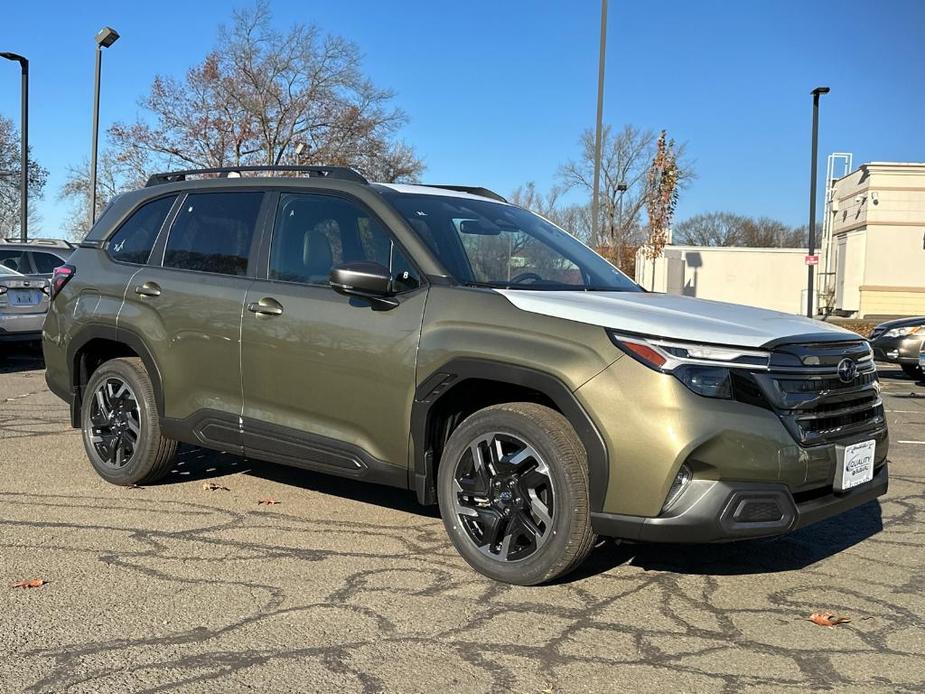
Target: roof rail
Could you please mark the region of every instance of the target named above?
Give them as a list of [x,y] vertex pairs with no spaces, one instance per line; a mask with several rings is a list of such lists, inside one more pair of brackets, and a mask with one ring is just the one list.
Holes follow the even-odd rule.
[[45,246],[59,248],[73,248],[76,246],[69,241],[62,239],[36,238],[30,238],[25,242],[18,238],[0,238],[0,243],[23,245],[30,245]]
[[496,200],[505,203],[509,203],[503,196],[489,189],[483,187],[439,184],[420,184],[430,187],[440,188],[450,190],[472,194]]
[[306,173],[311,177],[325,177],[335,179],[354,181],[359,183],[368,184],[368,180],[352,168],[339,166],[302,166],[280,165],[262,165],[258,166],[236,166],[182,170],[152,174],[145,183],[145,187],[186,180],[187,176],[196,175],[217,174],[221,177],[228,177],[232,174],[240,174],[240,172],[291,172]]

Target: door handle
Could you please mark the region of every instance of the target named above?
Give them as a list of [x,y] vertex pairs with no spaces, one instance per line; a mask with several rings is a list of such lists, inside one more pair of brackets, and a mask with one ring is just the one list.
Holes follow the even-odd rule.
[[155,282],[151,282],[149,281],[135,287],[134,290],[136,294],[143,296],[156,297],[161,295],[161,287]]
[[283,306],[277,301],[270,297],[264,297],[257,302],[249,303],[246,308],[251,312],[259,315],[278,316],[284,312]]

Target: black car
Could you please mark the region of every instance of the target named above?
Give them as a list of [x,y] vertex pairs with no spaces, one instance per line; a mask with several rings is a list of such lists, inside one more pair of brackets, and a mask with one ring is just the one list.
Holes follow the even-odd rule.
[[883,323],[875,327],[869,338],[876,360],[899,364],[905,373],[912,378],[921,378],[923,373],[919,363],[919,355],[922,350],[925,339],[925,316],[919,316],[894,320]]

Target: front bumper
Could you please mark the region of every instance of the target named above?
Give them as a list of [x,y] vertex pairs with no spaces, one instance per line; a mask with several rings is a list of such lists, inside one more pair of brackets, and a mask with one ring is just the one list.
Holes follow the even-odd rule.
[[871,481],[844,493],[800,494],[795,498],[785,484],[695,480],[685,494],[686,504],[665,517],[648,518],[607,513],[592,513],[592,526],[598,535],[647,542],[696,543],[718,542],[780,535],[842,513],[884,495],[888,488],[888,466],[886,461],[877,468]]
[[871,342],[875,360],[891,363],[917,364],[922,347],[925,335],[914,334],[900,337],[879,337]]
[[36,340],[41,338],[43,324],[46,316],[46,312],[36,313],[6,313],[0,312],[0,341]]

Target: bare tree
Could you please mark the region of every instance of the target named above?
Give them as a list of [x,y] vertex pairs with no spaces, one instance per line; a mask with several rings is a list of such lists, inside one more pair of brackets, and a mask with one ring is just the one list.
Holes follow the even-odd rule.
[[677,225],[674,229],[674,239],[678,242],[691,245],[710,246],[778,247],[806,247],[806,227],[791,227],[777,220],[765,217],[754,218],[729,212],[712,212],[695,215]]
[[170,164],[210,167],[234,165],[295,163],[295,145],[303,143],[302,163],[353,165],[368,175],[390,181],[414,178],[424,167],[408,145],[394,140],[395,133],[407,120],[403,111],[390,105],[394,93],[374,85],[361,71],[361,57],[356,45],[340,37],[326,34],[315,25],[297,24],[284,34],[272,28],[268,3],[259,1],[254,9],[235,13],[231,26],[220,28],[217,47],[181,80],[159,75],[141,104],[153,117],[153,123],[142,119],[132,124],[116,123],[109,132],[120,159],[137,156],[136,149]]
[[[19,133],[10,119],[0,115],[0,237],[14,238],[19,234],[21,220],[20,215],[21,147]],[[28,166],[29,192],[29,200],[41,199],[49,172],[32,159],[30,146]],[[39,220],[35,206],[30,206],[29,217],[30,224]]]
[[[97,184],[96,213],[93,217],[98,218],[107,205],[120,193],[143,186],[146,179],[144,172],[146,168],[146,162],[131,162],[120,160],[111,149],[106,149],[99,155],[97,170]],[[65,231],[70,241],[81,241],[88,231],[87,222],[91,201],[89,181],[89,163],[86,159],[81,166],[68,167],[67,178],[59,193],[59,199],[72,201],[72,206],[67,218]]]
[[699,246],[733,246],[740,245],[741,239],[741,230],[746,221],[746,217],[729,212],[711,212],[695,215],[677,224],[673,229],[673,240],[677,243]]
[[529,210],[545,218],[584,242],[589,241],[591,224],[590,209],[589,204],[565,204],[560,201],[565,189],[560,186],[554,186],[545,194],[537,189],[535,182],[531,181],[526,184],[517,188],[508,196],[509,202]]
[[677,161],[677,154],[674,141],[667,138],[667,134],[664,129],[659,136],[656,147],[656,153],[647,173],[646,205],[649,221],[649,234],[645,247],[645,254],[652,262],[653,267],[652,288],[654,289],[655,260],[659,257],[668,241],[668,233],[678,197],[679,171]]
[[[655,154],[657,136],[653,131],[640,129],[627,124],[618,133],[609,125],[604,125],[602,136],[600,227],[603,237],[597,242],[613,249],[608,253],[625,271],[629,262],[626,247],[634,249],[646,239],[641,214],[645,207],[648,168]],[[593,187],[594,133],[590,129],[583,132],[579,141],[581,151],[579,157],[562,165],[559,170],[559,176],[567,190],[576,188],[586,191],[590,198]],[[676,148],[678,163],[678,186],[683,189],[694,176],[692,165],[683,160],[685,147],[681,145]],[[621,183],[628,187],[625,192],[620,191]]]

